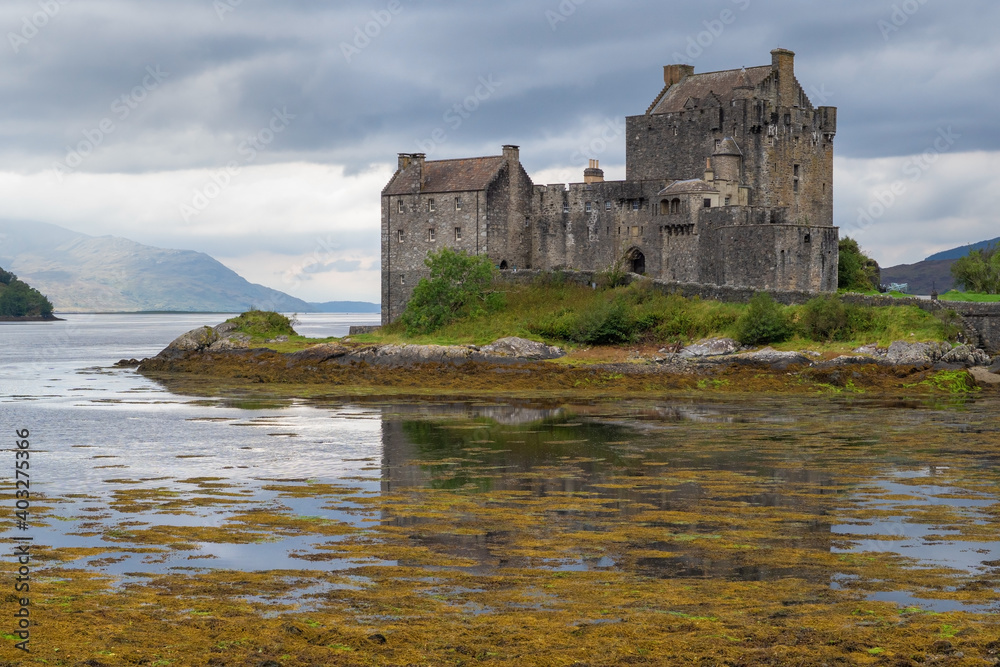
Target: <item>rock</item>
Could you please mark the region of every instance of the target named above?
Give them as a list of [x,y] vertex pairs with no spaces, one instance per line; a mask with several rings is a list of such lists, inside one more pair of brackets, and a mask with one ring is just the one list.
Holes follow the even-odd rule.
[[236,333],[223,338],[210,345],[207,349],[211,351],[221,351],[249,349],[251,338],[248,334]]
[[500,339],[479,349],[481,353],[491,356],[507,358],[542,360],[560,358],[566,355],[560,347],[550,346],[537,342],[515,337],[509,337]]
[[908,366],[929,365],[935,363],[951,349],[947,343],[911,343],[903,341],[896,341],[887,349],[886,360],[893,365],[903,365]]
[[856,348],[853,352],[858,355],[866,355],[874,357],[885,357],[888,351],[884,348],[880,348],[875,344],[871,344]]
[[287,355],[290,361],[299,362],[310,362],[319,363],[331,359],[343,357],[351,352],[351,349],[335,343],[325,343],[312,346],[303,350]]
[[214,329],[219,336],[224,336],[236,330],[238,325],[235,323],[227,321],[217,325]]
[[698,358],[730,355],[738,352],[741,348],[740,344],[734,340],[726,338],[705,339],[684,348],[679,353],[682,358]]
[[843,355],[831,360],[817,364],[817,368],[828,368],[843,367],[855,365],[859,365],[874,364],[878,363],[878,359],[870,356],[858,355]]
[[969,369],[969,372],[979,385],[1000,385],[1000,374],[994,373],[983,367],[974,367]]
[[216,330],[211,327],[205,326],[186,333],[175,339],[164,349],[157,356],[161,358],[176,359],[192,352],[198,352],[206,349],[218,341],[220,337]]
[[1000,373],[1000,357],[997,357],[992,363],[989,368],[990,373]]
[[989,356],[983,351],[968,345],[961,345],[951,350],[941,357],[940,362],[948,364],[959,364],[965,367],[980,366],[988,366],[990,362]]
[[736,362],[745,364],[767,366],[774,370],[785,370],[792,366],[800,365],[807,366],[811,365],[810,359],[801,353],[793,351],[786,352],[778,351],[766,346],[766,348],[753,352],[738,354],[730,358]]
[[132,359],[124,360],[124,359],[119,361],[114,364],[114,367],[123,368],[129,368],[138,367],[142,362],[138,360],[133,358]]
[[277,337],[266,341],[268,343],[283,343],[288,341],[288,335],[281,335]]

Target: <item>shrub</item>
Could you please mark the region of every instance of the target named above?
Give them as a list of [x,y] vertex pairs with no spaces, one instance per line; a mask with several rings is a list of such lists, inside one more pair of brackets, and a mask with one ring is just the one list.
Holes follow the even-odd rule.
[[824,341],[843,340],[849,338],[852,332],[850,324],[849,309],[839,298],[833,295],[827,295],[814,298],[805,304],[800,313],[799,323],[803,336],[818,341]]
[[408,335],[428,334],[457,319],[464,317],[475,317],[499,309],[503,304],[503,294],[493,290],[492,286],[498,272],[489,257],[472,255],[465,252],[445,248],[438,252],[429,254],[424,263],[430,269],[431,279],[422,279],[416,287],[401,320]]
[[227,321],[236,324],[239,332],[258,338],[274,338],[281,335],[290,336],[297,335],[289,318],[281,314],[271,311],[264,311],[253,309]]
[[743,315],[736,321],[736,339],[744,345],[757,345],[784,341],[792,337],[793,329],[791,323],[782,306],[775,301],[771,295],[765,292],[759,292],[749,301],[749,306]]

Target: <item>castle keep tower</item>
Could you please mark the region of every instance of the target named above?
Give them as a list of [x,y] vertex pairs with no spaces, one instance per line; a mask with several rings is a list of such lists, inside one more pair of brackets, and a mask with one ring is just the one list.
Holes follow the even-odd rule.
[[837,288],[838,231],[833,225],[833,143],[838,115],[835,107],[814,107],[794,75],[794,52],[775,48],[769,65],[699,74],[690,65],[676,64],[663,67],[664,86],[644,114],[626,118],[626,181],[609,182],[593,159],[579,184],[534,185],[520,163],[518,146],[504,146],[501,156],[460,160],[426,161],[422,154],[400,154],[398,171],[382,193],[382,296],[384,324],[400,316],[415,284],[427,273],[423,261],[428,253],[447,246],[489,256],[500,269],[570,269],[599,271],[624,258],[630,270],[663,280],[762,289],[833,291]]

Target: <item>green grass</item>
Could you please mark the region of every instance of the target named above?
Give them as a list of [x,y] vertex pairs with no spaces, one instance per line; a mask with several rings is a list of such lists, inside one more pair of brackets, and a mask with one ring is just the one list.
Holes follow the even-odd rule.
[[[462,344],[483,345],[505,336],[514,336],[571,347],[592,345],[603,336],[622,339],[610,342],[655,344],[688,343],[705,337],[737,337],[737,320],[747,309],[746,305],[665,295],[640,282],[626,287],[598,290],[580,286],[551,282],[547,284],[505,287],[506,307],[498,312],[456,321],[428,335],[408,337],[399,323],[385,327],[378,333],[352,337],[353,341],[375,343]],[[779,347],[789,349],[843,349],[873,343],[885,346],[896,340],[919,342],[950,340],[958,331],[953,325],[913,306],[870,307],[852,307],[850,324],[835,341],[816,340],[800,324],[805,306],[781,307],[795,325],[795,335]]]
[[953,301],[968,302],[985,303],[1000,302],[1000,294],[989,294],[969,293],[952,290],[939,296],[939,300],[944,301]]

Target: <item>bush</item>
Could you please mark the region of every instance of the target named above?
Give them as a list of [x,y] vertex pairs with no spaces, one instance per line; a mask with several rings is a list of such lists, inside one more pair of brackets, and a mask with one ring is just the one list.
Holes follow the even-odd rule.
[[837,297],[833,295],[827,295],[814,298],[805,304],[800,312],[799,323],[803,336],[818,341],[848,340],[853,332],[849,315],[849,308]]
[[227,321],[236,324],[238,331],[257,338],[264,338],[268,339],[283,335],[288,336],[293,336],[297,335],[289,318],[276,312],[253,309]]
[[422,279],[416,287],[400,320],[405,327],[408,335],[428,334],[455,320],[465,317],[474,317],[494,311],[503,306],[503,294],[491,289],[498,272],[489,257],[470,255],[464,251],[455,251],[447,247],[436,253],[429,254],[424,263],[430,269],[431,279]]
[[748,310],[736,321],[736,337],[739,342],[745,345],[756,345],[786,341],[793,335],[793,329],[791,323],[782,306],[775,301],[771,295],[765,292],[759,292],[750,300]]

